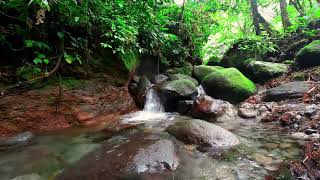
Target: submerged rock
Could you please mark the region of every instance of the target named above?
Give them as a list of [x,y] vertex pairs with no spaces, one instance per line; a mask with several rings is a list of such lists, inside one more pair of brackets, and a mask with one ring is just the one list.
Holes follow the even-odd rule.
[[240,102],[244,100],[255,93],[256,91],[256,87],[254,83],[249,79],[244,76],[240,71],[234,68],[226,68],[228,69],[224,69],[218,70],[208,75],[203,81],[201,85],[207,94],[215,98],[221,99],[233,102]]
[[300,81],[293,81],[295,82],[290,82],[267,90],[264,95],[263,100],[266,101],[273,101],[284,100],[290,98],[299,98],[303,96],[314,84],[314,82]]
[[218,71],[216,70],[224,69],[223,67],[217,66],[212,66],[202,65],[198,65],[200,66],[195,66],[193,70],[193,76],[201,83],[205,78],[207,76],[213,72]]
[[303,48],[297,53],[295,62],[297,63],[300,68],[304,68],[316,66],[320,65],[320,40],[315,40]]
[[239,139],[235,135],[228,131],[220,127],[208,122],[200,120],[190,120],[178,121],[174,124],[168,127],[167,131],[178,139],[187,143],[191,143],[197,145],[202,150],[214,150],[227,149],[239,144]]
[[14,148],[20,146],[27,145],[32,139],[33,141],[34,135],[30,132],[24,132],[12,137],[6,138],[0,138],[0,150],[6,150],[12,148]]
[[262,81],[270,79],[284,74],[288,72],[289,70],[289,69],[288,65],[279,63],[268,62],[260,61],[251,61],[245,66],[246,72],[245,74],[249,75],[247,76],[250,78],[257,81]]
[[173,142],[167,139],[161,139],[152,135],[138,133],[132,136],[128,140],[123,139],[116,143],[111,142],[107,143],[102,147],[89,154],[77,163],[63,171],[56,179],[71,180],[77,179],[90,180],[94,177],[95,180],[118,179],[137,176],[142,176],[145,174],[166,174],[170,175],[169,171],[175,170],[179,164],[179,160],[176,153],[176,148]]

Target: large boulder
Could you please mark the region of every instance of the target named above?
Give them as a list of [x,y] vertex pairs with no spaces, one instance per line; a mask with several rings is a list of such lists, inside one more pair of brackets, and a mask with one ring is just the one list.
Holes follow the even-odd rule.
[[160,97],[164,105],[166,111],[175,111],[177,107],[177,103],[182,100],[188,100],[194,98],[198,93],[196,85],[191,81],[187,79],[179,79],[181,80],[176,80],[167,82],[160,86],[156,88],[160,95]]
[[185,79],[189,80],[195,84],[195,86],[198,86],[199,84],[199,82],[195,79],[190,76],[182,74],[171,74],[173,75],[169,75],[169,79],[173,81],[174,80],[178,80]]
[[220,127],[208,122],[202,120],[198,120],[194,119],[195,120],[181,120],[176,122],[175,124],[171,125],[167,128],[167,131],[178,139],[187,143],[191,143],[199,146],[200,150],[208,150],[208,151],[212,150],[227,149],[239,144],[239,139],[235,135],[228,131]]
[[151,87],[151,83],[147,77],[146,76],[142,76],[137,84],[135,83],[130,83],[129,86],[130,93],[134,96],[135,103],[140,107],[143,107],[145,102],[146,94],[150,87]]
[[254,83],[249,79],[244,76],[240,71],[235,68],[228,68],[224,69],[221,69],[214,72],[210,74],[203,80],[202,85],[203,88],[207,94],[215,98],[220,99],[226,100],[232,102],[239,102],[244,100],[255,93],[256,91],[256,87]]
[[217,66],[212,66],[202,65],[198,65],[200,66],[195,66],[193,70],[193,76],[201,83],[205,77],[211,73],[221,69],[223,69],[223,67]]
[[179,164],[179,160],[176,153],[177,151],[175,144],[171,140],[165,139],[152,135],[137,133],[127,139],[123,137],[119,139],[110,140],[100,148],[90,153],[72,166],[66,168],[61,174],[57,176],[56,180],[76,180],[74,179],[90,180],[94,177],[95,180],[116,179],[126,179],[131,176],[142,176],[145,174],[166,174],[170,175],[169,171],[175,170]]
[[259,61],[249,61],[245,66],[245,74],[248,75],[249,78],[256,81],[263,81],[282,75],[288,72],[290,70],[289,69],[288,65],[280,63],[269,62]]
[[265,101],[278,101],[288,99],[296,98],[300,98],[311,88],[316,84],[314,82],[300,81],[293,81],[295,82],[291,82],[272,88],[268,89],[264,94],[263,99]]
[[296,56],[296,60],[295,60],[297,64],[300,68],[304,68],[316,66],[320,65],[320,40],[315,40],[303,48],[299,51],[298,52]]

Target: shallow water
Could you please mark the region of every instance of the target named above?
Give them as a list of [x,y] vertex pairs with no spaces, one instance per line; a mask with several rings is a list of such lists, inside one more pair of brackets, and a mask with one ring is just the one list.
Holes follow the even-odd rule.
[[[190,118],[172,114],[164,114],[160,117],[166,117],[166,119],[159,119],[159,121],[140,121],[139,131],[150,132],[158,134],[163,134],[164,137],[172,139],[180,146],[178,153],[180,160],[180,164],[172,175],[176,179],[264,179],[265,176],[277,170],[288,160],[297,158],[299,151],[299,141],[291,139],[289,135],[285,132],[280,132],[277,128],[260,124],[251,120],[244,120],[238,119],[231,122],[217,123],[216,124],[228,129],[239,137],[241,144],[233,149],[214,157],[209,154],[199,152],[192,145],[185,145],[167,134],[162,132],[168,125],[179,119],[183,119],[187,120]],[[103,132],[68,131],[65,132],[37,137],[31,144],[4,152],[0,152],[0,179],[5,180],[25,175],[29,175],[30,179],[52,179],[63,170],[63,168],[76,163],[85,155],[91,152],[109,142],[109,136]],[[119,143],[131,137],[128,131],[120,136],[115,136],[111,139],[121,139]],[[128,124],[131,121],[123,121]],[[132,118],[134,114],[130,116],[125,116]],[[284,174],[279,174],[278,178]]]

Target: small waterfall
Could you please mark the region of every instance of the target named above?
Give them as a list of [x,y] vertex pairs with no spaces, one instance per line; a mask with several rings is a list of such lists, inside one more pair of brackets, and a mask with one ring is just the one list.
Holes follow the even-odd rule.
[[137,112],[122,116],[122,123],[134,124],[138,124],[142,123],[147,124],[145,123],[153,124],[167,119],[167,115],[164,110],[164,106],[161,103],[161,101],[157,93],[154,89],[151,88],[147,93],[146,96],[146,101],[143,110]]
[[150,89],[147,94],[146,96],[146,100],[143,111],[150,112],[164,112],[164,108],[163,105],[162,105],[159,97],[154,89]]
[[197,87],[198,94],[198,98],[200,96],[206,95],[206,94],[202,86],[201,85]]

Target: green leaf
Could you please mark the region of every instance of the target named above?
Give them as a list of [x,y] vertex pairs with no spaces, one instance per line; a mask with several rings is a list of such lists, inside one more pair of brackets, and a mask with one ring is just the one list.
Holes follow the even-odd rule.
[[46,65],[49,64],[49,59],[43,59],[43,61]]
[[64,34],[61,32],[57,32],[58,37],[61,39],[65,38],[64,37]]
[[42,63],[42,59],[36,58],[32,61],[36,64],[38,64]]
[[73,18],[75,19],[75,22],[78,22],[80,18],[78,17]]
[[73,64],[71,63],[75,60],[74,59],[73,57],[69,55],[65,52],[64,57],[65,61],[70,64]]
[[25,43],[26,47],[32,47],[33,45],[33,41],[31,40],[25,40]]

